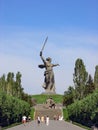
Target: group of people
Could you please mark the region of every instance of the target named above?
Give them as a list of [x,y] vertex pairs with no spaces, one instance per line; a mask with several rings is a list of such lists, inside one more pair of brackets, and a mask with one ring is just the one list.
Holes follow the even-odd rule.
[[[47,115],[46,117],[42,116],[43,117],[38,116],[37,118],[37,122],[39,126],[41,122],[45,123],[48,127],[49,123],[49,116]],[[26,123],[31,121],[31,117],[29,115],[28,118],[24,115],[22,118],[22,122],[24,125],[24,127]]]
[[37,121],[37,122],[39,126],[41,122],[46,124],[48,127],[49,123],[49,118],[48,114],[45,118],[44,116],[40,117],[38,114]]
[[[46,116],[41,116],[41,118],[38,114],[37,120],[37,124],[40,125],[41,122],[46,124],[48,127],[49,123],[49,119],[50,120],[48,115]],[[25,126],[26,122],[30,122],[31,121],[31,117],[29,115],[28,118],[24,115],[22,118],[22,122]],[[54,115],[54,120],[63,120],[63,116],[57,115],[59,116]]]
[[[48,114],[46,117],[42,116],[40,117],[38,114],[37,121],[37,122],[39,126],[41,122],[44,123],[48,126],[49,124],[49,119],[50,121]],[[63,116],[57,115],[59,116],[54,115],[54,120],[59,120],[59,121],[63,120]]]
[[54,120],[59,120],[59,121],[63,120],[63,116],[57,115],[58,116],[54,115]]

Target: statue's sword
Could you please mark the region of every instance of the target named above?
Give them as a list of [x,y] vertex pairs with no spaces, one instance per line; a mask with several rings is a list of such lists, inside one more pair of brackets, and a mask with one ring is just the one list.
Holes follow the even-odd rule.
[[[48,38],[47,36],[45,40],[45,41],[40,52],[40,56],[42,56],[42,51],[43,51]],[[43,68],[45,68],[45,65],[38,65],[38,67],[42,69]]]
[[46,43],[48,39],[48,36],[47,36],[44,43],[42,47],[41,52],[43,51]]

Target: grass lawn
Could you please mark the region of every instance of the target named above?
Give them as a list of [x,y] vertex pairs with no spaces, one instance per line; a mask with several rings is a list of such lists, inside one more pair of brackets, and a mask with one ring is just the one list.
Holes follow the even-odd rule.
[[32,95],[32,98],[35,99],[36,99],[37,103],[37,104],[41,104],[45,103],[48,98],[51,97],[52,97],[52,98],[55,102],[56,103],[62,103],[63,99],[63,95],[56,94],[54,95],[50,95],[40,94],[38,95]]

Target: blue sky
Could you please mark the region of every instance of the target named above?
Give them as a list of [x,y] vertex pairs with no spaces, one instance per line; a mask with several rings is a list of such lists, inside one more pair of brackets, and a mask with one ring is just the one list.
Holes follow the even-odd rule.
[[79,58],[83,59],[84,63],[89,74],[93,77],[95,70],[95,66],[98,65],[98,0],[0,0],[0,60],[1,58],[0,67],[0,76],[5,73],[6,74],[9,72],[13,72],[16,74],[19,70],[22,74],[22,85],[25,92],[32,94],[36,94],[40,93],[44,91],[41,86],[43,83],[44,79],[43,75],[44,71],[38,68],[38,64],[42,64],[39,54],[44,41],[48,35],[48,39],[43,53],[44,57],[51,57],[53,63],[59,63],[60,66],[54,68],[56,87],[56,92],[62,94],[67,90],[68,86],[73,85],[73,76],[75,64],[76,59]]

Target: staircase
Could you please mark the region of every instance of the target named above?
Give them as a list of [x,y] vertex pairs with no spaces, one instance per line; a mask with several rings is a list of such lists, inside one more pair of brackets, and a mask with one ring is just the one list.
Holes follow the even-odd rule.
[[45,116],[43,117],[49,116],[50,120],[53,120],[55,115],[56,117],[60,116],[63,116],[62,111],[62,107],[58,104],[57,103],[55,108],[45,108],[43,104],[37,104],[39,105],[35,106],[35,110],[34,119],[36,120],[39,114],[40,117]]

